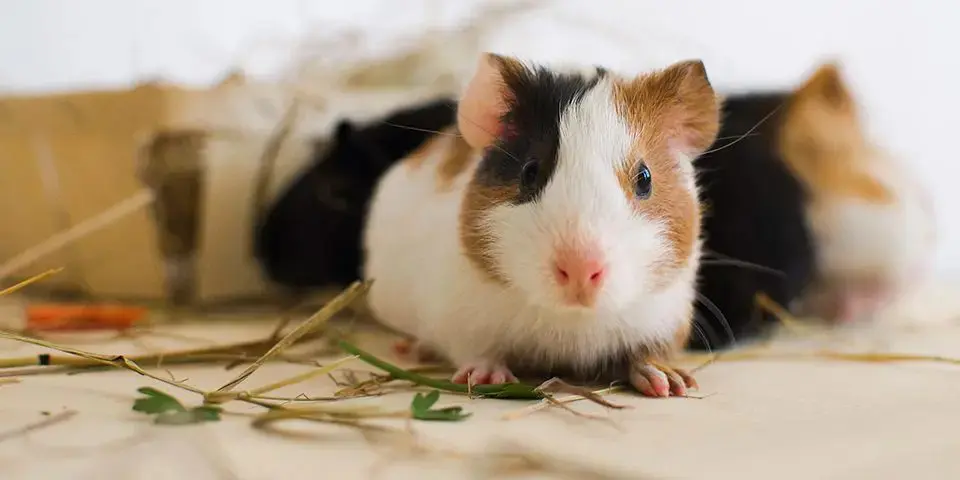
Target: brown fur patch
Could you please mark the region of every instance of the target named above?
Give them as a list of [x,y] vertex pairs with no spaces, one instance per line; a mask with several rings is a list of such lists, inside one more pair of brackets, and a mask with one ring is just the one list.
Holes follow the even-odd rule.
[[816,201],[838,197],[857,198],[873,203],[884,204],[894,201],[894,194],[870,174],[869,166],[874,152],[866,139],[858,116],[856,103],[840,75],[838,68],[835,64],[824,64],[789,98],[784,108],[778,146],[785,163],[806,186]]
[[473,180],[467,188],[460,214],[460,238],[465,254],[476,267],[486,274],[489,279],[501,284],[507,283],[496,267],[491,248],[494,244],[495,236],[491,235],[484,227],[485,213],[497,206],[510,201],[516,194],[515,188],[509,187],[486,187]]
[[[661,219],[665,222],[668,240],[674,247],[674,255],[665,264],[658,266],[658,274],[663,280],[688,263],[700,234],[701,213],[695,193],[687,187],[688,178],[672,152],[678,151],[691,156],[697,156],[712,144],[719,130],[720,105],[706,76],[702,62],[691,61],[677,64],[665,70],[616,84],[615,97],[625,118],[637,137],[633,150],[617,173],[621,186],[638,213],[648,217]],[[652,194],[648,199],[637,200],[634,195],[634,178],[644,162],[651,171],[653,182]]]
[[437,169],[438,191],[449,191],[457,177],[466,171],[471,164],[479,159],[478,151],[471,147],[464,138],[457,133],[456,129],[452,128],[445,131],[450,133],[449,145],[446,145],[447,151],[445,155]]
[[428,157],[436,153],[439,149],[443,148],[447,135],[442,134],[438,134],[433,136],[421,145],[404,159],[404,163],[411,169],[415,170],[421,167]]

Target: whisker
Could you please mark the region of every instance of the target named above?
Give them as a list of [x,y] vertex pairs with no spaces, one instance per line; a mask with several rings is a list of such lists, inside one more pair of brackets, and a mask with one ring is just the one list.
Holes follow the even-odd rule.
[[714,140],[720,140],[739,139],[745,137],[756,136],[760,134],[758,133],[748,133],[750,132],[740,135],[734,135],[730,136],[718,137]]
[[523,162],[512,154],[498,145],[496,140],[499,136],[488,130],[478,123],[470,118],[460,114],[458,118],[464,119],[483,131],[489,135],[495,140],[490,143],[491,147],[496,149],[515,161],[519,164],[523,165]]
[[770,267],[732,257],[715,251],[705,250],[704,256],[715,256],[720,258],[713,259],[707,258],[701,260],[701,263],[711,265],[723,265],[738,266],[746,268],[752,268],[759,271],[762,271],[776,275],[785,277],[786,273],[780,270]]
[[720,321],[725,333],[730,340],[730,345],[734,347],[737,343],[736,337],[727,319],[720,309],[711,301],[707,297],[696,291],[696,297],[698,301],[712,313],[713,313],[718,321]]
[[701,154],[701,156],[716,152],[723,149],[731,146],[751,135],[754,131],[783,107],[783,104],[776,107],[759,121],[745,133],[739,136],[734,140],[722,146],[707,151]]
[[697,323],[696,319],[695,317],[692,326],[694,332],[697,336],[702,342],[708,353],[713,353],[713,350],[710,344],[710,341],[706,333],[703,328],[703,326]]
[[416,131],[435,134],[442,135],[457,137],[461,137],[460,132],[440,131],[427,129],[399,124],[386,121],[382,121],[381,123],[388,126],[399,128],[412,131]]
[[734,259],[705,259],[700,262],[702,265],[713,266],[732,266],[745,268],[768,273],[780,276],[786,276],[786,274],[779,270],[768,267]]

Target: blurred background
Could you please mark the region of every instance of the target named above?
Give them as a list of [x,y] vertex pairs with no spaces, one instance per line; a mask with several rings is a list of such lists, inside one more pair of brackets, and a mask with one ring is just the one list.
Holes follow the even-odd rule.
[[916,171],[933,193],[940,231],[937,272],[944,281],[960,281],[960,221],[960,190],[955,185],[960,169],[954,155],[956,112],[960,110],[960,59],[955,53],[960,4],[935,0],[862,2],[729,0],[652,1],[386,0],[317,1],[295,0],[141,0],[6,0],[0,8],[0,171],[0,262],[15,258],[52,235],[132,199],[144,182],[135,160],[145,138],[156,138],[159,132],[206,135],[197,168],[204,172],[189,190],[196,198],[193,241],[171,247],[153,214],[131,207],[108,226],[34,261],[27,256],[15,273],[20,277],[58,266],[69,267],[48,284],[102,296],[162,300],[170,295],[169,279],[181,273],[183,258],[195,263],[192,283],[197,303],[213,303],[258,295],[265,286],[249,254],[250,198],[262,173],[262,153],[296,99],[304,104],[273,168],[271,193],[287,182],[307,159],[310,141],[327,135],[339,118],[370,118],[415,99],[456,92],[469,75],[478,52],[488,50],[541,60],[585,62],[638,72],[686,58],[703,58],[714,85],[722,92],[795,86],[823,60],[837,60],[863,107],[863,117],[874,139]]

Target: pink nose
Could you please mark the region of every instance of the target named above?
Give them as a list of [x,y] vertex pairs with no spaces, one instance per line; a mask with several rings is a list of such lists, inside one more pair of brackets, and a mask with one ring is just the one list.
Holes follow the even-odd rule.
[[561,287],[568,303],[586,306],[592,306],[605,279],[605,263],[601,255],[594,249],[558,249],[554,265],[554,275],[557,282]]

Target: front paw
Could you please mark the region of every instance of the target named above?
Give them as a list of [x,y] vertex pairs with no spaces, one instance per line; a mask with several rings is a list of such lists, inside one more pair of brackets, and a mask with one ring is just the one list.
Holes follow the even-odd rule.
[[452,377],[452,382],[462,384],[477,385],[514,383],[518,382],[517,378],[504,363],[486,360],[479,360],[462,365]]
[[681,396],[686,396],[688,388],[698,389],[698,384],[691,374],[684,370],[649,360],[635,362],[630,368],[630,382],[640,393],[646,396],[656,397]]

